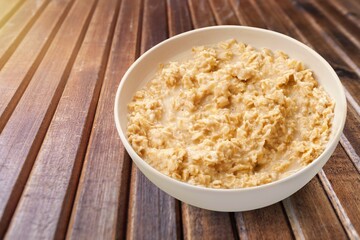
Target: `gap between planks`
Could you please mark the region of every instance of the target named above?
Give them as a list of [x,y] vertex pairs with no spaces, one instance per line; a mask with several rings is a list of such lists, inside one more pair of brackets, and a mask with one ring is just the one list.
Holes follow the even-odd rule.
[[[77,54],[84,39],[85,34],[90,22],[91,18],[96,6],[97,0],[95,0],[94,4],[92,5],[88,15],[85,16],[84,25],[80,28],[80,32],[78,38],[75,43],[73,50],[65,66],[65,67],[50,103],[48,107],[44,113],[44,116],[40,123],[38,132],[33,136],[34,138],[26,158],[23,163],[23,167],[16,180],[14,184],[15,188],[11,189],[11,193],[6,204],[2,217],[1,222],[2,226],[0,229],[0,238],[3,237],[8,226],[15,210],[17,204],[21,196],[29,176],[35,160],[36,156],[39,151],[52,118],[54,114],[70,73],[71,69],[76,58]],[[18,180],[22,178],[22,181]]]
[[[91,134],[83,167],[70,222],[68,228],[67,238],[116,238],[123,239],[125,236],[126,213],[128,201],[126,201],[128,193],[129,166],[131,166],[131,161],[120,142],[114,123],[112,115],[108,113],[108,107],[112,106],[116,88],[121,77],[130,63],[134,61],[134,55],[138,40],[136,38],[139,32],[137,18],[139,13],[137,4],[133,9],[132,1],[122,0],[115,30],[115,35],[112,44],[104,80],[94,120],[94,125]],[[97,182],[103,183],[101,188],[95,187]],[[98,211],[93,210],[99,207],[105,207]],[[107,158],[106,164],[102,160],[103,157]],[[102,138],[106,132],[106,141]],[[119,61],[123,63],[120,67],[118,65]],[[115,180],[106,180],[110,177]],[[126,38],[121,38],[125,35],[129,36]]]
[[[0,103],[0,133],[2,132],[7,122],[11,116],[32,78],[36,72],[57,34],[64,20],[67,16],[73,5],[74,0],[70,0],[62,11],[52,30],[45,36],[46,38],[42,44],[41,42],[37,49],[38,53],[34,60],[31,55],[29,61],[33,61],[30,65],[25,67],[24,71],[24,76],[17,76],[17,80],[22,82],[17,83],[18,86],[8,99],[2,99],[3,103]],[[11,65],[8,69],[6,65],[10,64],[15,66],[17,61],[22,57],[24,57],[27,50],[27,42],[22,42],[19,48],[17,48],[13,56],[7,63],[0,74],[13,71],[12,67]],[[34,35],[26,36],[24,40],[31,42],[36,36],[37,32],[41,31],[41,24],[44,22],[37,22],[36,25],[37,28],[29,32],[29,33]],[[54,10],[57,9],[56,3],[54,2]],[[6,104],[6,106],[1,106],[2,104]],[[7,96],[8,94],[3,95]]]
[[95,89],[99,89],[95,93],[93,97],[96,101],[92,107],[91,105],[88,112],[92,112],[90,117],[89,124],[84,123],[91,128],[91,131],[89,131],[83,143],[81,143],[85,146],[81,158],[81,166],[79,167],[79,171],[75,186],[74,193],[71,203],[71,209],[68,216],[66,226],[63,234],[66,235],[66,232],[69,227],[71,218],[71,214],[74,210],[75,200],[79,185],[82,170],[85,157],[88,150],[90,137],[92,133],[92,127],[95,119],[96,110],[98,106],[99,100],[100,95],[105,76],[106,70],[108,66],[111,47],[114,39],[115,30],[120,9],[120,1],[117,1],[115,9],[115,13],[111,22],[111,27],[110,27],[106,42],[106,46],[102,57],[98,80],[96,84]]
[[[12,18],[10,19],[8,24],[3,27],[5,28],[0,29],[0,33],[3,39],[0,39],[2,41],[2,45],[0,47],[0,71],[12,55],[23,39],[32,27],[47,6],[51,0],[45,0],[33,15],[26,13],[33,3],[31,2],[26,2]],[[12,23],[13,20],[16,23]],[[8,32],[12,34],[8,34]]]
[[322,168],[318,174],[324,189],[327,194],[327,195],[333,206],[335,211],[337,214],[346,232],[350,239],[359,239],[359,235],[355,229],[348,216],[340,201],[335,192],[332,186],[323,169]]

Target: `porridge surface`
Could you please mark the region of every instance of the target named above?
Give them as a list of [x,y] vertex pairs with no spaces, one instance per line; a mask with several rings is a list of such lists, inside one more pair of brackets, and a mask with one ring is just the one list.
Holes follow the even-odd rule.
[[162,66],[150,82],[142,89],[137,91],[128,107],[129,111],[127,134],[129,142],[137,153],[154,168],[173,178],[196,185],[215,188],[238,188],[255,186],[271,182],[291,174],[310,163],[322,153],[330,136],[333,116],[334,104],[327,94],[318,84],[310,70],[305,68],[301,62],[291,59],[284,53],[279,51],[273,52],[268,49],[259,50],[233,39],[210,46],[193,47],[193,58],[182,62],[171,62]]

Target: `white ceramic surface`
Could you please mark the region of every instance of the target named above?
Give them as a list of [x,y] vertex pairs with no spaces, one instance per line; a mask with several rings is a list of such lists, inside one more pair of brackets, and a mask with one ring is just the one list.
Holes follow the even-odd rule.
[[[322,57],[313,50],[300,42],[282,34],[267,30],[256,28],[237,26],[216,26],[190,31],[173,37],[155,46],[140,57],[128,70],[122,79],[116,95],[114,111],[116,126],[123,144],[135,163],[145,176],[158,187],[172,196],[191,205],[207,209],[219,211],[242,211],[260,208],[273,204],[289,196],[297,191],[312,179],[321,169],[330,157],[338,143],[344,126],[346,115],[346,101],[343,87],[336,73]],[[160,63],[166,63],[172,60],[178,60],[190,56],[192,46],[212,44],[232,38],[259,48],[265,47],[274,50],[281,50],[287,53],[290,57],[301,61],[314,72],[318,81],[336,103],[331,140],[329,142],[325,150],[319,157],[306,167],[292,175],[280,180],[267,184],[255,187],[240,189],[213,189],[195,186],[175,180],[157,171],[138,156],[129,143],[126,136],[127,118],[127,106],[136,90],[142,87],[156,71]]]

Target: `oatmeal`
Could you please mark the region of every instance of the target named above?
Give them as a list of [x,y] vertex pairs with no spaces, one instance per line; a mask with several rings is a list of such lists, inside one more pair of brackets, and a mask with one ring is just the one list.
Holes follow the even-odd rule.
[[322,153],[329,139],[333,117],[334,103],[314,78],[313,73],[300,62],[290,58],[284,53],[280,51],[273,52],[267,48],[259,50],[234,40],[229,40],[212,46],[193,47],[193,58],[182,62],[171,62],[162,66],[150,82],[142,89],[137,91],[128,107],[129,111],[127,133],[128,139],[135,151],[154,168],[171,177],[191,184],[214,188],[240,188],[260,185],[274,181],[288,175],[310,163]]

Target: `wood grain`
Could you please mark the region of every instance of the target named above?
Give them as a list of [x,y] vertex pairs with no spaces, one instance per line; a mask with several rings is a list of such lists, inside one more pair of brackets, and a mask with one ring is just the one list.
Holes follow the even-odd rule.
[[242,238],[255,239],[292,239],[292,232],[285,214],[280,203],[278,203],[268,207],[256,210],[239,213],[235,213],[236,224],[241,240]]
[[18,104],[13,114],[0,136],[0,189],[3,189],[0,193],[0,237],[3,235],[5,230],[18,202],[47,129],[67,79],[71,67],[83,38],[86,29],[95,6],[89,2],[78,1],[74,6],[69,13],[68,17],[64,20],[63,24],[39,67],[33,77],[32,80]]
[[209,0],[212,11],[217,23],[223,25],[239,25],[239,22],[236,16],[236,15],[232,9],[231,5],[226,1],[210,0]]
[[211,240],[220,239],[235,239],[238,237],[233,233],[231,221],[229,213],[224,213],[211,211],[202,209],[185,204],[183,204],[183,217],[184,235],[184,239],[207,239]]
[[331,2],[337,9],[342,12],[343,16],[352,21],[356,24],[359,25],[360,23],[360,13],[359,15],[360,9],[360,5],[355,4],[351,4],[354,2],[350,1],[335,0]]
[[173,36],[192,29],[192,22],[189,9],[187,3],[182,0],[167,0],[168,25],[169,31],[169,36]]
[[71,0],[65,0],[60,3],[52,1],[27,34],[24,39],[10,58],[0,72],[0,132],[1,132],[12,113],[22,95],[29,83],[50,45],[53,39],[60,27],[72,4]]
[[128,206],[128,194],[131,160],[128,156],[121,142],[116,129],[113,117],[113,110],[116,91],[122,76],[130,65],[135,59],[138,42],[138,32],[140,28],[141,1],[125,0],[121,2],[119,15],[117,21],[108,62],[106,69],[105,76],[98,103],[89,143],[87,149],[76,197],[67,235],[67,239],[110,239],[114,238],[121,239],[125,238]]
[[[14,216],[6,236],[11,239],[23,239],[27,238],[36,239],[46,239],[55,238],[62,239],[65,235],[75,193],[90,132],[104,71],[104,65],[107,61],[109,48],[112,37],[111,33],[115,24],[114,17],[117,10],[117,0],[103,0],[99,2],[92,18],[83,42],[73,66],[63,93],[41,147]],[[64,149],[61,151],[52,151],[55,149]],[[24,229],[20,232],[16,229]]]
[[347,235],[346,234],[323,189],[318,178],[314,177],[308,184],[293,195],[284,201],[284,206],[296,238],[301,239],[346,239]]
[[7,0],[3,0],[1,1],[0,2],[0,28],[5,24],[8,19],[12,16],[21,5],[22,3],[23,5],[24,0],[10,0],[12,1]]
[[49,2],[48,0],[41,0],[39,1],[35,0],[31,0],[25,2],[21,7],[7,23],[4,27],[0,29],[0,70],[5,63],[10,57],[15,50],[17,46],[30,29],[33,24],[37,19],[46,7]]
[[324,14],[329,21],[333,24],[338,27],[339,30],[359,48],[360,44],[359,42],[360,36],[360,25],[354,24],[353,22],[348,19],[343,17],[340,11],[331,4],[331,1],[324,1],[312,0],[311,3],[312,4]]
[[348,106],[347,116],[345,125],[343,133],[351,144],[353,149],[354,149],[357,156],[360,156],[360,117],[357,113],[353,108],[352,106]]
[[203,27],[216,25],[216,22],[211,10],[209,3],[207,0],[188,0],[189,8],[194,28],[199,28]]
[[241,25],[243,25],[262,28],[266,28],[266,25],[261,16],[259,12],[249,0],[245,1],[239,0],[230,0],[230,3]]
[[[276,6],[275,2],[271,1],[253,0],[254,4],[259,10],[260,14],[262,17],[264,22],[266,22],[268,29],[282,33],[290,36],[307,44],[308,43],[300,30],[295,27],[294,23],[290,20],[288,16],[283,14],[280,8]],[[287,1],[289,0],[284,0]]]
[[304,15],[314,19],[314,23],[318,24],[322,29],[340,49],[339,50],[344,52],[358,68],[360,65],[360,55],[358,54],[359,48],[348,38],[339,30],[339,28],[326,18],[326,16],[315,6],[306,0],[297,0],[298,5],[305,10],[304,12],[308,14]]
[[359,238],[359,234],[355,232],[360,230],[360,175],[350,161],[341,145],[338,146],[328,163],[324,167],[324,173],[320,175],[324,188],[333,204],[333,206],[337,212],[350,238],[353,239]]

